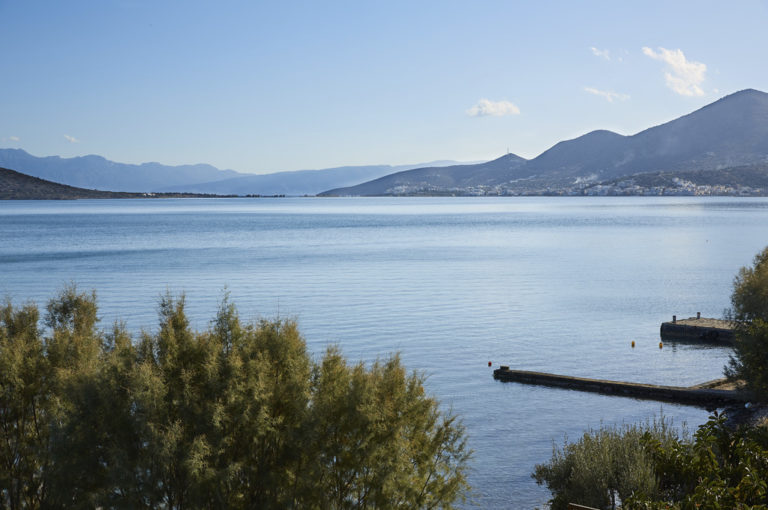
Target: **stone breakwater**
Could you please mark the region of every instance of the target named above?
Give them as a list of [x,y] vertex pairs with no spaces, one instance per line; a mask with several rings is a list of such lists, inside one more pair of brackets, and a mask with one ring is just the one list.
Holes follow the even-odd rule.
[[664,386],[636,383],[585,378],[521,370],[512,370],[505,365],[493,371],[494,378],[500,381],[549,386],[582,391],[593,392],[612,395],[692,405],[711,409],[731,405],[742,405],[749,400],[741,391],[729,389],[717,389],[716,386],[725,380],[718,380],[690,387]]

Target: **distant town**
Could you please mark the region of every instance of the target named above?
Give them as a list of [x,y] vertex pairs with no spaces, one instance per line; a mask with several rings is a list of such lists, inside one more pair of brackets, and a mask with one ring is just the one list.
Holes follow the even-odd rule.
[[487,186],[479,185],[446,189],[431,185],[400,185],[390,189],[388,195],[397,196],[584,196],[736,196],[743,197],[768,195],[768,189],[761,187],[754,187],[742,185],[703,185],[675,177],[670,185],[662,185],[648,186],[637,183],[635,179],[630,178],[610,183],[582,183],[561,187],[548,187],[541,189],[522,189],[501,185]]

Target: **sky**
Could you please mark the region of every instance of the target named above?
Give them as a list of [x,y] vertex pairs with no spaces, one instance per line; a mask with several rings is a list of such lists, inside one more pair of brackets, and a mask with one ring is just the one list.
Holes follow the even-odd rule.
[[208,163],[220,168],[255,173],[373,164],[412,164],[445,159],[461,161],[490,160],[510,152],[531,159],[556,143],[601,128],[628,135],[679,117],[740,89],[768,90],[768,0],[712,1],[540,1],[324,1],[69,0],[0,0],[0,148],[21,148],[34,155],[70,157],[94,153],[124,163],[158,162],[170,165]]

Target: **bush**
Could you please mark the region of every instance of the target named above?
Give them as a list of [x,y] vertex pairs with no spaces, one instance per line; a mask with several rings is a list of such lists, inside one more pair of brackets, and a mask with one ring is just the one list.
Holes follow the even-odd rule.
[[729,315],[736,325],[736,340],[733,354],[725,371],[726,375],[733,380],[743,381],[755,400],[764,401],[768,400],[768,247],[755,256],[752,268],[741,268],[734,281],[734,287],[731,299],[732,306]]
[[549,462],[536,466],[533,475],[539,485],[545,484],[552,494],[551,510],[566,510],[570,502],[600,508],[616,508],[617,503],[633,495],[642,494],[649,498],[658,495],[658,486],[653,466],[653,458],[643,445],[643,439],[648,435],[663,444],[669,443],[674,437],[667,421],[663,419],[645,426],[627,425],[620,427],[604,427],[588,431],[575,443],[565,442],[562,448],[553,447],[553,455]]
[[318,363],[312,360],[294,321],[277,321],[241,324],[234,306],[225,298],[208,332],[191,332],[184,311],[184,298],[163,297],[160,304],[160,327],[156,334],[145,333],[135,342],[119,323],[106,333],[96,328],[96,297],[69,287],[49,303],[46,316],[47,334],[38,328],[39,312],[33,304],[16,309],[9,301],[0,310],[0,506],[11,508],[287,508],[450,508],[465,496],[468,455],[464,429],[454,416],[442,412],[435,398],[423,394],[423,376],[407,373],[396,355],[370,366],[348,364],[337,348],[330,348]]
[[665,445],[649,435],[643,438],[643,446],[652,455],[655,472],[659,482],[659,494],[654,499],[638,495],[629,498],[624,506],[627,510],[676,509],[718,509],[765,510],[768,506],[768,431],[764,427],[732,429],[727,426],[725,416],[716,413],[697,430],[693,440],[676,440]]
[[768,429],[763,427],[735,429],[727,428],[725,416],[715,413],[705,425],[700,426],[692,438],[674,435],[665,421],[642,427],[603,428],[588,432],[576,443],[566,443],[562,449],[555,448],[552,459],[548,463],[537,466],[533,475],[539,483],[546,483],[553,495],[552,510],[567,508],[569,502],[600,508],[615,508],[619,500],[624,510],[699,509],[768,509]]

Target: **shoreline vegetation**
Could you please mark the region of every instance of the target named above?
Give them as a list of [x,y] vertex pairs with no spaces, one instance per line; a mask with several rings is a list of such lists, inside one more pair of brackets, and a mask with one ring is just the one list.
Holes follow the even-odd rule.
[[602,509],[651,510],[712,508],[754,510],[768,508],[768,347],[768,247],[755,256],[752,267],[743,267],[735,277],[730,309],[725,317],[735,325],[734,353],[724,370],[731,390],[747,393],[753,400],[743,406],[731,405],[721,414],[714,412],[707,423],[701,425],[693,435],[675,433],[666,419],[643,425],[626,425],[622,427],[603,427],[585,432],[576,442],[565,441],[562,447],[553,446],[553,454],[549,461],[536,466],[531,476],[541,485],[546,485],[552,495],[551,510],[566,510],[571,503]]
[[0,507],[13,509],[74,508],[144,508],[148,509],[275,508],[341,509],[352,508],[453,508],[466,497],[470,455],[463,426],[455,415],[441,410],[437,400],[423,391],[424,375],[407,372],[395,354],[369,365],[348,363],[336,346],[329,347],[319,359],[312,359],[294,321],[278,320],[244,324],[226,295],[208,331],[191,331],[184,309],[184,297],[163,296],[159,305],[159,330],[132,338],[120,322],[105,332],[97,328],[96,293],[82,293],[70,285],[48,303],[42,329],[39,310],[31,303],[16,308],[9,300],[0,309]]

